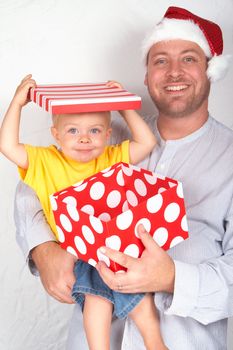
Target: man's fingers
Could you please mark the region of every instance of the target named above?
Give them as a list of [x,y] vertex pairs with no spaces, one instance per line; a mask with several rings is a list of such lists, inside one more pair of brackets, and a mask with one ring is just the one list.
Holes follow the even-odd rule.
[[157,248],[161,249],[158,245],[154,240],[151,235],[147,232],[142,224],[140,224],[137,229],[138,234],[146,250],[151,251]]
[[100,250],[101,252],[113,261],[128,269],[131,265],[135,258],[131,257],[130,256],[118,251],[112,249],[107,247],[101,247]]
[[64,286],[61,288],[52,286],[48,286],[46,289],[49,295],[51,296],[60,302],[64,303],[73,304],[74,302],[74,301],[71,296],[71,288],[68,286]]
[[96,268],[98,271],[100,275],[103,280],[111,289],[116,291],[125,292],[125,290],[123,290],[123,286],[126,287],[125,274],[126,273],[115,273],[108,268],[104,262],[100,261],[96,266]]

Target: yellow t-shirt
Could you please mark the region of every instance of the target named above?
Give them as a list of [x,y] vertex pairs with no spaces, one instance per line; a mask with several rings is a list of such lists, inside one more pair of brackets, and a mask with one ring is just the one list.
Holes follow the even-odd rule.
[[40,201],[47,220],[56,236],[56,227],[50,203],[49,196],[55,192],[59,191],[100,171],[118,162],[124,162],[129,163],[129,142],[128,140],[119,145],[106,146],[104,151],[98,158],[86,163],[81,163],[65,157],[54,145],[47,147],[40,147],[28,145],[25,145],[28,156],[29,164],[28,169],[19,168],[20,175],[24,182],[35,190]]

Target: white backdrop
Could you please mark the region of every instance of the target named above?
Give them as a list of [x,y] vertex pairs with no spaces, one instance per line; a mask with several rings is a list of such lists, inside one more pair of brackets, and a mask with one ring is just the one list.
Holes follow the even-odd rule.
[[[143,114],[154,112],[154,108],[147,95],[143,82],[144,71],[140,57],[140,48],[142,39],[149,28],[160,19],[169,5],[183,6],[194,12],[219,23],[223,30],[225,43],[225,53],[233,53],[233,0],[183,0],[178,1],[160,0],[49,0],[0,0],[0,121],[4,114],[17,85],[26,73],[31,73],[38,83],[66,83],[102,81],[112,79],[120,81],[125,87],[143,97]],[[14,193],[18,178],[17,169],[0,155],[0,279],[0,350],[63,350],[67,331],[67,323],[72,310],[72,306],[60,304],[46,295],[38,279],[30,275],[22,255],[15,242],[15,230],[13,220],[13,205]],[[33,104],[29,104],[23,111],[21,134],[23,142],[45,145],[51,141],[49,134],[50,116]],[[231,127],[233,126],[232,99],[233,68],[232,67],[227,77],[213,86],[210,101],[210,110],[216,118]],[[232,326],[229,326],[229,349],[233,349]]]

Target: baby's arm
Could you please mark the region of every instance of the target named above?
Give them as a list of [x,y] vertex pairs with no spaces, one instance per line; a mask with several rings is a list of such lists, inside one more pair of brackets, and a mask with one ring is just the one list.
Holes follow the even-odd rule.
[[0,131],[0,150],[6,157],[17,165],[25,169],[29,168],[28,167],[28,162],[27,153],[23,144],[19,142],[19,129],[21,113],[22,107],[29,102],[28,96],[28,92],[31,87],[35,87],[36,84],[31,75],[27,75],[21,82],[17,89],[8,109],[3,120],[2,125]]
[[[152,150],[156,144],[156,139],[154,135],[147,124],[137,112],[133,110],[126,110],[122,111],[119,111],[120,113],[127,123],[131,133],[132,139],[129,146],[130,164],[136,164],[145,158]],[[116,86],[121,87],[121,85],[114,81],[110,81],[106,84],[109,86]]]

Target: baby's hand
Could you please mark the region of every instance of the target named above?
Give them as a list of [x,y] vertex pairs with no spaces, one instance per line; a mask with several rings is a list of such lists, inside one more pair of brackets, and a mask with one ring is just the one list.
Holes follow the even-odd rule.
[[32,76],[30,73],[29,75],[25,76],[18,87],[17,88],[14,96],[12,102],[17,104],[21,107],[22,107],[27,104],[30,100],[28,97],[28,95],[29,89],[36,86],[36,83],[34,79],[30,79],[33,77]]
[[123,89],[122,85],[118,82],[111,80],[110,80],[105,84],[109,87],[118,87],[122,89]]

